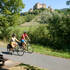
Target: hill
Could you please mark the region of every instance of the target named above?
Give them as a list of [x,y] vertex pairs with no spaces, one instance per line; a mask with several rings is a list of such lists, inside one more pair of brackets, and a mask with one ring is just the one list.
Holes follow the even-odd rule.
[[[40,10],[36,10],[30,13],[30,12],[26,12],[22,16],[24,16],[27,17],[28,16],[28,18],[27,19],[30,19],[29,21],[26,21],[24,24],[21,24],[21,26],[24,26],[25,27],[26,26],[30,27],[30,26],[38,26],[38,25],[42,25],[42,24],[40,24],[40,20],[42,20],[42,17],[44,19],[45,14],[47,16],[47,20],[48,20],[48,18],[50,18],[51,17],[52,18],[53,14],[61,15],[62,13],[60,14],[58,11],[55,10],[54,11],[51,11],[50,9],[47,8],[47,9],[43,9],[43,10],[41,9]],[[31,15],[31,17],[29,15]],[[32,18],[32,16],[34,17]],[[35,14],[36,13],[36,14]],[[33,15],[34,15],[34,16]],[[31,18],[31,19],[30,18]],[[43,23],[43,22],[42,22]]]

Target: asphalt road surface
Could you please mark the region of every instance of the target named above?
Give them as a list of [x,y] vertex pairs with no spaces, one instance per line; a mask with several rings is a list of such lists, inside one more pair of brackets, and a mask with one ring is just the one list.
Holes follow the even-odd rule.
[[26,53],[22,56],[17,56],[16,53],[12,55],[9,55],[6,50],[6,48],[0,48],[0,53],[1,53],[5,56],[3,57],[14,61],[15,61],[26,64],[29,64],[34,66],[38,66],[42,68],[44,68],[50,70],[70,70],[70,59],[66,59],[52,56],[45,55],[36,53],[29,54],[31,53]]

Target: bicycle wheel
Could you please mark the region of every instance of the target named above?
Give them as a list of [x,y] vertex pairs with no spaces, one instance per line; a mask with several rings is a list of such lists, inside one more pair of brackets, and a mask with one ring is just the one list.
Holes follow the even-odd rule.
[[27,47],[27,51],[30,53],[33,53],[33,49],[31,45],[31,44],[28,43]]
[[18,55],[21,56],[24,54],[24,49],[22,47],[18,46],[17,50],[16,50]]

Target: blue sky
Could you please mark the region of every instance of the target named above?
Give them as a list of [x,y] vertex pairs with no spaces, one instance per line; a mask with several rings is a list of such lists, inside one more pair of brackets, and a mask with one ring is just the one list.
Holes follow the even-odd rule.
[[47,8],[49,6],[50,6],[54,9],[58,9],[67,8],[69,6],[66,5],[66,1],[68,0],[23,0],[24,5],[25,3],[25,8],[21,11],[23,12],[28,11],[31,7],[32,9],[34,4],[35,6],[35,3],[40,2],[41,3],[45,3]]

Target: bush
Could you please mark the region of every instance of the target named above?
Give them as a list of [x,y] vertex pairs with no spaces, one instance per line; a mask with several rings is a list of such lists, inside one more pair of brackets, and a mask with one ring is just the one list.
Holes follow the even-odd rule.
[[69,30],[70,26],[70,16],[68,15],[64,15],[61,13],[62,14],[56,13],[57,14],[53,13],[49,15],[51,15],[52,16],[45,15],[41,17],[42,19],[40,21],[41,24],[46,24],[46,26],[41,26],[35,29],[37,30],[30,32],[29,33],[30,37],[32,41],[32,43],[40,44],[44,45],[48,45],[53,48],[56,49],[60,50],[63,49],[61,50],[70,49],[69,45],[70,47],[70,28]]
[[44,24],[48,24],[47,28],[49,32],[50,36],[50,41],[52,41],[52,43],[56,50],[57,49],[70,49],[69,46],[70,46],[69,41],[70,43],[70,34],[69,36],[70,32],[70,28],[69,30],[70,26],[70,16],[69,15],[65,15],[61,14],[61,16],[58,12],[57,14],[52,13],[52,16],[48,17],[48,14],[47,16],[45,15],[41,17],[40,23],[42,24],[46,23]]
[[32,42],[32,43],[44,45],[49,45],[50,43],[49,39],[50,41],[49,37],[49,33],[47,29],[47,26],[40,26],[33,31],[29,31],[28,33]]
[[7,35],[7,29],[12,26],[18,25],[17,20],[18,20],[18,16],[20,15],[15,14],[13,15],[6,15],[8,16],[2,15],[0,17],[0,38],[3,39],[4,39],[4,36],[6,39]]
[[30,22],[35,16],[30,14],[25,17],[26,19],[25,20],[26,22]]

